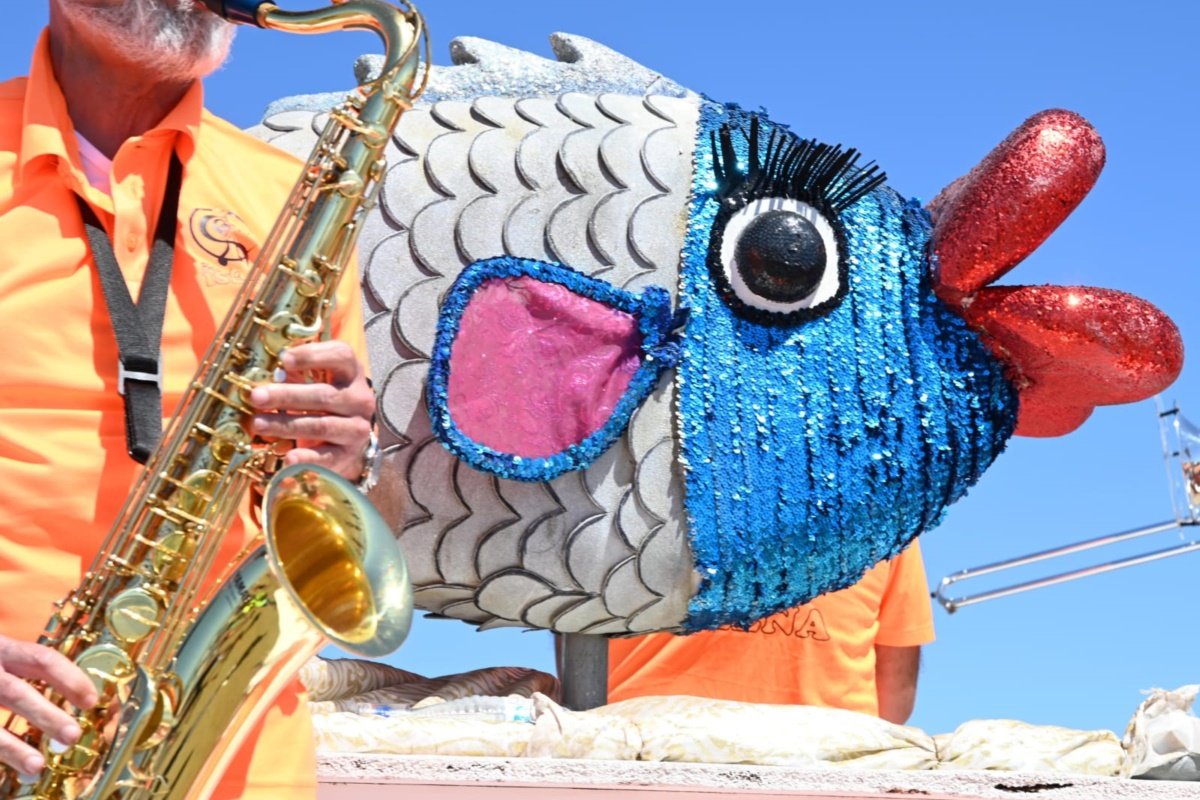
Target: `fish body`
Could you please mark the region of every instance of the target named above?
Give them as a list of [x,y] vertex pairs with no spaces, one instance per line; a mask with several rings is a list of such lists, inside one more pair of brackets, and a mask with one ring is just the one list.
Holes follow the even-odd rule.
[[[405,508],[401,537],[418,607],[484,627],[513,626],[610,635],[742,625],[848,585],[931,527],[982,476],[1014,431],[1031,375],[999,358],[1006,351],[969,311],[980,286],[957,283],[946,293],[933,236],[955,212],[951,196],[931,212],[883,183],[881,175],[844,148],[804,140],[767,116],[711,100],[582,37],[554,36],[555,62],[478,39],[454,40],[455,66],[433,68],[428,91],[395,132],[379,207],[359,239],[370,361],[377,388],[387,469],[377,500]],[[297,155],[309,152],[332,96],[280,100],[269,109],[257,134]]]

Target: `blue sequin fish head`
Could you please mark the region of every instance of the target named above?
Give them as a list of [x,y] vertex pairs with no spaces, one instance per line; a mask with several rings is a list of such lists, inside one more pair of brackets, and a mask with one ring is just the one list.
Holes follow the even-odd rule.
[[934,295],[928,254],[929,216],[918,203],[905,200],[854,161],[853,153],[799,140],[764,117],[709,103],[701,112],[689,226],[681,262],[679,302],[690,309],[677,376],[677,423],[693,552],[703,584],[691,601],[687,628],[702,629],[754,620],[855,582],[870,566],[901,551],[914,537],[938,524],[947,506],[962,496],[1002,450],[1015,425],[1017,397],[1003,370],[975,333]]

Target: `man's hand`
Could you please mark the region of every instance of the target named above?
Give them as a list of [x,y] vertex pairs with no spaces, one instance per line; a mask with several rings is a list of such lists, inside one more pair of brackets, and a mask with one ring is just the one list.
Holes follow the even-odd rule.
[[[255,415],[252,425],[254,433],[261,436],[296,440],[296,447],[286,455],[286,464],[315,463],[333,470],[352,481],[360,478],[363,468],[363,456],[371,434],[371,422],[375,409],[375,396],[366,378],[365,370],[350,346],[340,341],[327,341],[299,345],[284,352],[281,361],[288,382],[257,386],[250,395],[251,404],[264,412]],[[303,382],[315,376],[316,382]]]
[[[50,702],[25,679],[43,681],[77,707],[83,709],[93,707],[99,701],[94,686],[86,674],[68,659],[53,649],[32,643],[21,642],[0,635],[0,708],[9,710],[28,721],[32,726],[64,744],[74,744],[82,734],[79,726],[67,713]],[[40,772],[45,765],[43,756],[8,732],[0,729],[0,761],[22,774],[30,775]]]

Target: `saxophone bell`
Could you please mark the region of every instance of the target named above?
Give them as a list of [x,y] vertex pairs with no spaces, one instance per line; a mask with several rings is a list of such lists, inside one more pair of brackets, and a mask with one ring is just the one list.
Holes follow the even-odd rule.
[[117,782],[134,780],[138,774],[154,776],[156,791],[128,795],[139,800],[161,797],[200,800],[208,796],[272,698],[291,682],[299,668],[327,642],[364,657],[378,657],[394,651],[406,638],[412,618],[412,592],[405,562],[388,525],[361,493],[342,477],[320,466],[300,463],[281,470],[268,485],[262,508],[264,543],[244,558],[198,617],[174,659],[170,679],[177,688],[146,715],[165,712],[172,735],[157,745],[151,759],[130,759],[125,770],[117,770]]
[[270,482],[262,505],[267,556],[276,578],[288,587],[295,602],[315,629],[337,646],[365,657],[381,657],[396,650],[408,635],[412,614],[412,593],[406,566],[387,523],[361,493],[338,474],[317,465],[297,464],[280,471]]

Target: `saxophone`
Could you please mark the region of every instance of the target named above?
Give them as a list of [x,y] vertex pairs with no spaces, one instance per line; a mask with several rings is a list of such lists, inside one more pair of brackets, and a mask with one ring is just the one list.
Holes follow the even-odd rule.
[[[331,471],[305,464],[282,468],[280,445],[250,435],[248,394],[255,386],[271,381],[283,349],[321,336],[365,213],[376,201],[385,165],[383,152],[401,115],[424,88],[416,83],[429,45],[420,13],[378,0],[334,0],[334,6],[307,12],[285,12],[262,0],[204,0],[210,8],[231,21],[298,33],[364,28],[378,33],[387,49],[382,75],[360,87],[335,109],[237,299],[97,557],[77,588],[59,603],[39,641],[68,656],[92,678],[101,700],[94,709],[73,710],[55,694],[47,695],[74,715],[84,735],[69,748],[54,742],[14,717],[6,728],[42,750],[47,765],[38,776],[2,775],[0,797],[50,800],[208,797],[251,727],[298,670],[327,640],[358,654],[376,657],[395,650],[407,635],[412,613],[411,589],[402,555],[390,528],[355,488]],[[263,491],[262,531],[213,589],[206,588],[219,545],[249,489]]]

